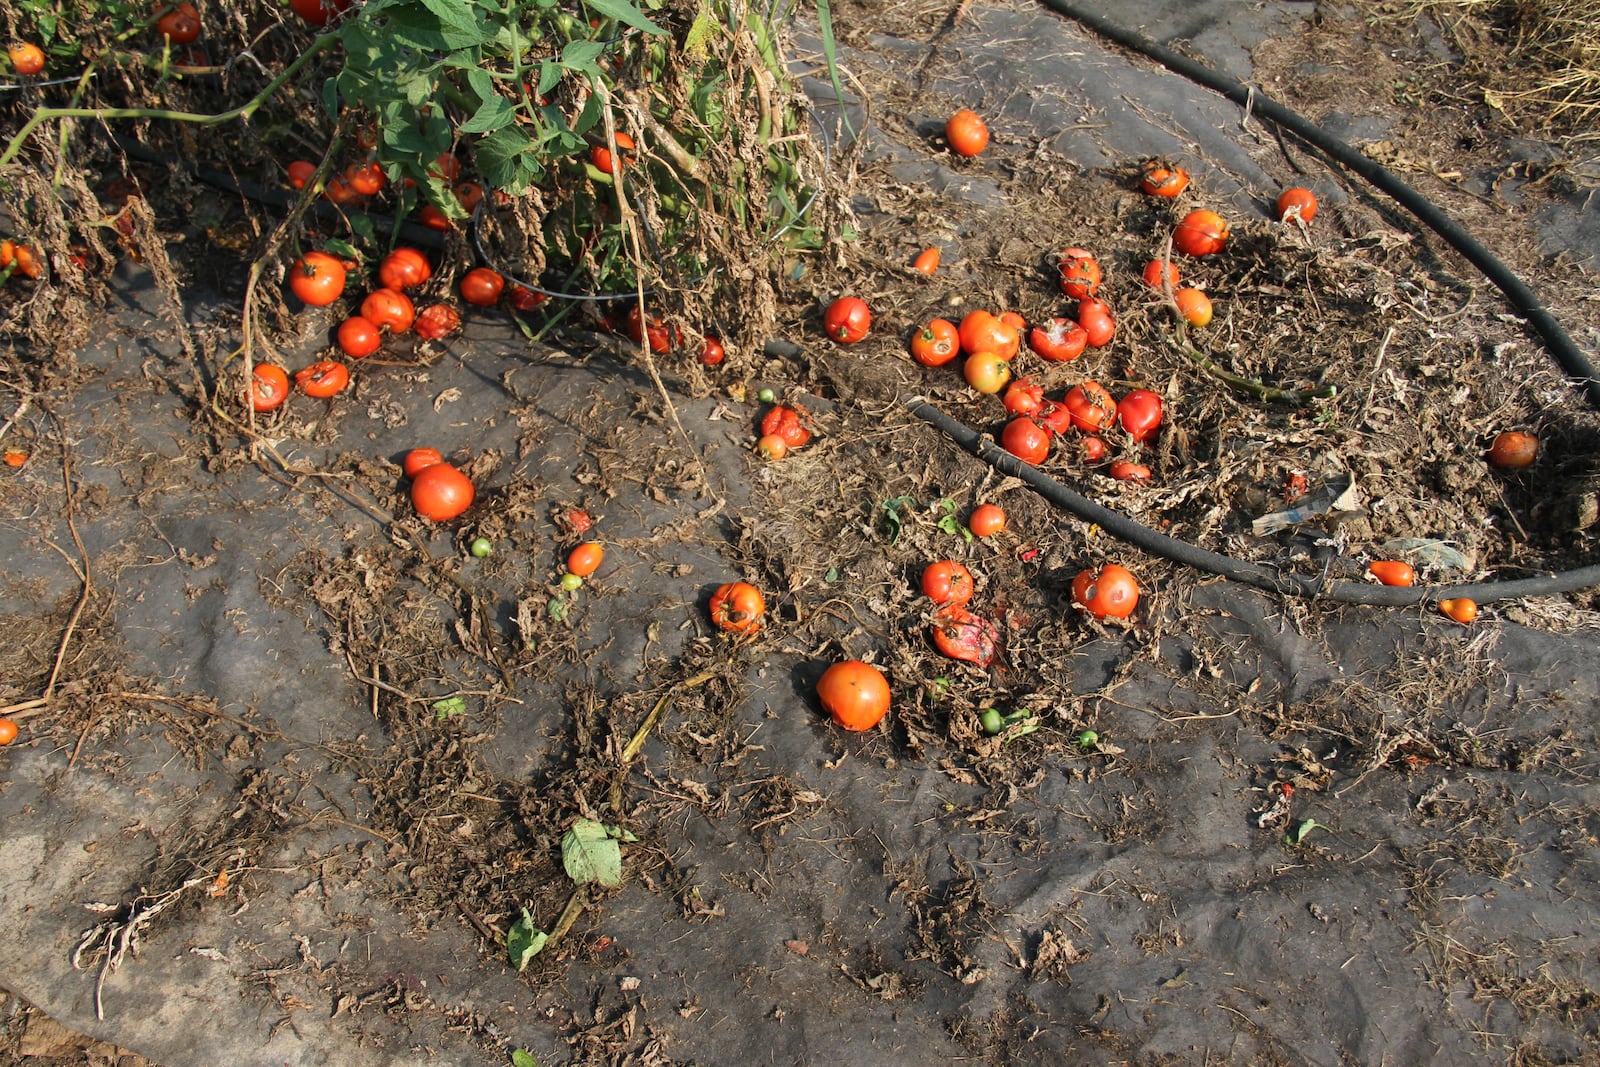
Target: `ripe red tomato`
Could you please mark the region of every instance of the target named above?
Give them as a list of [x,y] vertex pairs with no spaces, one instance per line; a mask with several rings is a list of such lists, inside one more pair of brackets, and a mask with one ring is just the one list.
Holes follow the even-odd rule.
[[397,335],[407,332],[413,325],[416,316],[414,304],[403,292],[388,288],[380,288],[369,294],[361,304],[361,315],[381,330]]
[[518,284],[512,284],[509,289],[508,298],[514,310],[525,313],[531,312],[536,310],[548,302],[549,297],[546,293]]
[[578,545],[569,553],[566,563],[567,571],[580,577],[588,577],[596,571],[604,560],[604,546],[598,541],[589,541]]
[[937,611],[932,627],[932,638],[939,651],[948,657],[986,667],[993,663],[999,652],[999,633],[995,624],[960,605],[949,605]]
[[349,370],[344,364],[331,360],[322,360],[314,363],[296,372],[294,378],[296,385],[309,396],[316,398],[329,398],[340,392],[349,384],[350,378]]
[[920,584],[921,592],[937,605],[962,605],[970,600],[974,592],[974,580],[969,570],[959,562],[951,560],[943,560],[928,565],[921,574]]
[[999,505],[985,503],[974,509],[968,521],[968,527],[974,535],[980,538],[987,538],[1003,531],[1006,525],[1006,513]]
[[1313,192],[1308,189],[1300,187],[1293,187],[1282,191],[1276,203],[1276,209],[1280,220],[1286,222],[1296,218],[1303,222],[1309,223],[1316,215],[1319,203]]
[[381,192],[387,183],[387,177],[382,168],[376,161],[364,163],[351,163],[343,173],[344,180],[355,192],[365,196],[374,196]]
[[464,211],[470,216],[475,212],[484,195],[483,187],[479,183],[467,181],[457,183],[453,188],[454,195]]
[[823,707],[830,715],[835,724],[848,731],[865,731],[877,725],[888,711],[891,700],[891,691],[887,680],[877,668],[859,660],[848,660],[832,664],[817,682],[817,693]]
[[342,295],[346,281],[346,269],[338,258],[322,251],[310,251],[297,258],[289,269],[289,282],[291,290],[305,304],[318,307],[330,305]]
[[1021,338],[1019,331],[990,312],[982,309],[969,312],[963,319],[958,330],[962,349],[969,355],[980,352],[993,352],[1009,362],[1020,350]]
[[615,142],[622,156],[620,163],[614,160],[608,147],[604,144],[595,146],[591,150],[590,158],[594,166],[603,173],[611,175],[632,161],[632,151],[637,147],[634,140],[627,132],[615,131]]
[[1009,421],[1001,433],[1000,444],[1015,457],[1036,467],[1048,458],[1050,447],[1050,434],[1031,419],[1024,416],[1018,416]]
[[1174,198],[1183,192],[1189,184],[1190,176],[1183,167],[1156,160],[1145,164],[1141,172],[1140,187],[1142,191],[1150,195],[1165,198]]
[[1217,213],[1203,209],[1197,209],[1188,213],[1173,232],[1173,244],[1180,251],[1190,256],[1201,257],[1218,252],[1226,245],[1230,232],[1227,222]]
[[1117,406],[1108,391],[1096,381],[1091,380],[1072,387],[1065,396],[1063,403],[1070,416],[1072,425],[1084,433],[1097,434],[1111,427],[1116,418]]
[[1064,362],[1079,358],[1088,343],[1088,334],[1081,326],[1069,319],[1056,317],[1043,324],[1035,326],[1028,332],[1028,346],[1045,361]]
[[417,222],[426,227],[441,232],[447,232],[453,229],[453,225],[447,216],[434,204],[428,203],[423,205],[418,209]]
[[8,57],[13,68],[18,75],[31,76],[39,74],[45,67],[45,54],[39,46],[30,42],[15,42],[8,47]]
[[458,329],[461,324],[460,314],[452,306],[445,304],[433,304],[421,310],[418,314],[414,323],[415,332],[425,340],[436,340],[444,337]]
[[355,359],[363,358],[375,352],[381,347],[382,337],[379,327],[361,314],[345,319],[338,328],[336,337],[339,348],[348,356]]
[[643,343],[647,335],[650,351],[659,354],[667,352],[682,340],[681,331],[669,327],[665,320],[658,316],[650,315],[647,324],[640,306],[636,303],[630,308],[626,323],[626,335],[636,344]]
[[11,718],[0,718],[0,746],[9,745],[15,741],[19,733],[18,724]]
[[1108,472],[1109,476],[1116,480],[1140,483],[1148,483],[1152,477],[1152,471],[1148,466],[1130,461],[1121,459],[1111,462]]
[[1182,318],[1194,327],[1205,327],[1212,321],[1214,313],[1212,303],[1203,291],[1193,288],[1181,288],[1174,291],[1173,298],[1177,309]]
[[947,120],[945,128],[946,141],[952,151],[963,157],[969,158],[981,153],[990,141],[990,133],[984,120],[974,112],[968,109],[961,109],[952,114]]
[[1411,586],[1415,580],[1415,572],[1412,566],[1404,561],[1390,560],[1379,560],[1370,562],[1366,570],[1381,583],[1388,586]]
[[789,446],[783,438],[775,434],[762,434],[756,442],[756,450],[764,460],[775,461],[783,459],[788,454]]
[[1105,564],[1097,570],[1085,569],[1077,575],[1072,584],[1071,595],[1073,602],[1098,619],[1128,617],[1137,608],[1140,592],[1138,582],[1129,571],[1117,564]]
[[1085,461],[1091,463],[1097,463],[1103,460],[1107,451],[1107,447],[1101,437],[1090,435],[1084,437],[1080,444],[1080,451]]
[[955,325],[942,318],[937,318],[930,321],[913,335],[910,345],[911,354],[918,363],[931,367],[941,366],[956,358],[960,350],[959,334]]
[[1069,297],[1080,300],[1095,296],[1102,281],[1102,271],[1093,254],[1081,248],[1068,248],[1057,255],[1060,289]]
[[1085,332],[1088,346],[1097,348],[1105,346],[1114,338],[1115,324],[1109,305],[1096,298],[1086,298],[1080,302],[1078,313],[1078,323]]
[[912,269],[930,277],[936,270],[941,260],[941,250],[936,247],[929,247],[918,254],[912,265]]
[[254,366],[251,387],[251,400],[253,410],[259,413],[269,412],[275,410],[282,405],[289,395],[290,383],[288,374],[283,367],[272,364],[257,364]]
[[324,199],[337,206],[350,206],[358,203],[363,199],[363,195],[359,192],[342,176],[330,179],[324,187],[323,194]]
[[1126,394],[1116,406],[1116,420],[1133,441],[1143,443],[1157,435],[1163,419],[1163,405],[1160,395],[1148,389],[1135,389]]
[[184,45],[192,43],[199,37],[201,30],[201,19],[198,11],[192,3],[182,2],[158,18],[155,25],[156,30],[174,44]]
[[422,470],[429,466],[443,462],[443,457],[439,450],[429,447],[413,448],[403,457],[402,466],[405,474],[413,479]]
[[710,367],[717,366],[724,362],[726,355],[725,346],[719,338],[709,335],[704,335],[699,358],[702,365]]
[[1529,467],[1535,462],[1539,448],[1539,439],[1529,432],[1512,430],[1497,434],[1488,452],[1488,461],[1494,467],[1500,469],[1520,469]]
[[858,297],[842,297],[835,300],[827,309],[824,315],[824,325],[826,333],[837,342],[846,344],[855,343],[865,338],[870,331],[872,317],[868,305]]
[[449,521],[464,513],[475,499],[475,488],[469,478],[451,464],[438,462],[425,466],[413,475],[409,493],[414,509],[424,518],[437,522]]
[[1007,387],[1001,400],[1006,411],[1013,415],[1033,416],[1042,409],[1044,402],[1042,386],[1026,377],[1013,380]]
[[1010,379],[1011,373],[1008,361],[998,353],[991,351],[979,351],[969,356],[963,366],[964,378],[973,389],[980,393],[990,395],[1000,392]]
[[1441,612],[1461,624],[1469,624],[1475,620],[1478,614],[1478,606],[1475,601],[1469,598],[1447,598],[1439,601],[1438,606]]
[[378,278],[383,287],[394,290],[403,291],[420,286],[432,277],[432,268],[426,255],[416,248],[404,246],[396,248],[387,255],[379,265]]
[[429,170],[429,175],[451,184],[457,182],[462,172],[462,165],[457,157],[453,153],[445,152],[438,156]]
[[1146,285],[1154,289],[1161,289],[1165,286],[1175,288],[1179,285],[1181,275],[1175,264],[1171,260],[1151,259],[1145,266],[1142,273],[1142,277]]
[[736,633],[753,633],[761,628],[765,607],[764,597],[758,588],[749,583],[740,581],[723,584],[712,594],[709,605],[709,613],[714,624],[722,631]]
[[459,282],[459,290],[463,300],[476,306],[491,307],[497,303],[504,289],[504,279],[498,272],[486,267],[476,267],[466,273]]
[[1070,411],[1064,404],[1046,400],[1043,404],[1038,414],[1038,420],[1045,429],[1053,434],[1064,434],[1073,427]]
[[997,316],[1001,323],[1017,331],[1019,339],[1027,329],[1027,322],[1020,313],[1013,311],[1006,311]]
[[297,190],[303,189],[314,175],[317,168],[316,164],[303,160],[296,160],[289,163],[286,168],[286,175],[291,186]]
[[353,0],[289,0],[289,6],[307,23],[314,26],[323,26],[336,16],[344,12]]
[[812,436],[808,425],[809,419],[801,410],[785,405],[778,405],[770,409],[763,418],[759,428],[762,436],[770,435],[780,437],[790,449],[804,447]]

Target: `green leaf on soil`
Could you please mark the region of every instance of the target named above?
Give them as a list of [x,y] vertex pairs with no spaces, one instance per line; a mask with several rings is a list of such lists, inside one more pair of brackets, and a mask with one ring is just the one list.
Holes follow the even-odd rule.
[[913,503],[913,498],[909,496],[900,496],[883,501],[880,506],[885,513],[885,521],[888,527],[889,537],[891,544],[897,543],[901,533],[902,523],[899,512],[903,508]]
[[513,1067],[539,1067],[536,1058],[530,1053],[523,1049],[518,1048],[512,1051],[510,1055],[510,1061]]
[[1285,835],[1285,843],[1296,846],[1300,845],[1313,829],[1324,828],[1313,819],[1307,818],[1288,831]]
[[454,696],[436,701],[432,706],[436,714],[436,721],[443,721],[453,716],[465,713],[467,706],[465,700],[459,696]]
[[510,928],[507,933],[507,948],[510,961],[519,972],[524,971],[530,960],[544,948],[549,936],[535,925],[528,909],[522,908],[520,917]]
[[568,875],[579,885],[595,882],[608,887],[621,885],[621,856],[617,838],[632,841],[637,839],[627,831],[581,817],[563,837],[561,844],[563,863]]

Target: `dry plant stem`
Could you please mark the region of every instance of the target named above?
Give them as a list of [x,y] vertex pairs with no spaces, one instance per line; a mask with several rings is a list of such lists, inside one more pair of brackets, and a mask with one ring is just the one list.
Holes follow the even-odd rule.
[[1164,335],[1173,346],[1203,370],[1237,390],[1247,393],[1259,401],[1303,405],[1313,399],[1329,398],[1337,395],[1337,386],[1325,385],[1306,390],[1286,389],[1267,385],[1258,379],[1246,377],[1227,370],[1219,365],[1206,353],[1194,347],[1188,342],[1185,324],[1179,323],[1176,336]]
[[622,802],[622,791],[627,767],[636,758],[654,727],[680,690],[701,685],[717,677],[714,671],[704,671],[675,686],[659,698],[624,748],[619,760],[621,772],[613,781],[608,799],[612,810],[620,814]]

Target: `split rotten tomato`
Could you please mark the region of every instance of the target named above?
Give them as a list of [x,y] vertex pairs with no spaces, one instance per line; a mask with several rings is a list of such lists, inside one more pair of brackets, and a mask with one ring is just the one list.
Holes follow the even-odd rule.
[[1229,226],[1221,216],[1211,210],[1197,209],[1185,216],[1173,232],[1173,245],[1185,254],[1196,257],[1202,257],[1216,253],[1225,246],[1230,234]]
[[184,2],[177,5],[157,19],[155,26],[157,32],[175,44],[184,45],[192,43],[199,37],[202,26],[199,12],[192,3]]
[[306,305],[319,307],[329,305],[339,298],[345,287],[347,272],[341,261],[328,253],[320,251],[308,251],[295,260],[289,268],[289,283],[292,292]]
[[960,605],[953,604],[940,609],[936,614],[931,630],[933,642],[940,652],[948,657],[986,667],[993,663],[999,652],[999,632],[994,623]]
[[1071,586],[1071,597],[1074,603],[1098,619],[1129,617],[1137,606],[1140,593],[1138,582],[1128,570],[1117,564],[1105,564],[1096,570],[1085,569],[1076,576]]
[[1000,444],[1012,455],[1030,465],[1037,466],[1048,458],[1050,447],[1050,434],[1028,417],[1018,416],[1007,423],[1000,436]]
[[1091,380],[1072,387],[1065,396],[1063,403],[1069,414],[1073,426],[1085,433],[1098,434],[1109,428],[1116,418],[1117,406],[1110,393],[1096,381]]
[[1052,362],[1064,362],[1074,360],[1081,355],[1088,343],[1088,333],[1074,321],[1061,317],[1056,317],[1043,324],[1034,326],[1028,333],[1028,346],[1044,360]]
[[436,303],[421,310],[417,315],[413,325],[416,334],[426,340],[435,340],[445,337],[459,328],[461,324],[461,317],[454,307],[446,304]]
[[1189,186],[1190,176],[1183,167],[1157,160],[1146,163],[1141,169],[1140,189],[1149,195],[1165,198],[1175,198]]
[[960,341],[957,326],[944,319],[936,317],[916,332],[911,339],[910,350],[914,359],[922,365],[932,367],[941,366],[956,358],[960,351]]
[[970,600],[974,592],[974,580],[969,570],[961,563],[951,560],[941,560],[929,565],[923,570],[920,580],[920,591],[937,605],[963,605]]
[[1308,223],[1315,217],[1318,207],[1317,198],[1311,190],[1301,187],[1293,187],[1284,190],[1277,199],[1276,208],[1279,219],[1286,222],[1295,219]]
[[989,143],[990,133],[986,124],[980,116],[970,109],[960,109],[952,114],[947,120],[945,128],[946,141],[952,151],[961,156],[968,158],[978,155]]
[[761,628],[765,607],[764,597],[758,588],[747,582],[739,581],[722,585],[712,594],[709,605],[709,613],[714,624],[723,631],[734,633],[753,633]]
[[1116,406],[1116,420],[1134,441],[1142,443],[1154,437],[1160,428],[1163,417],[1163,405],[1160,395],[1148,389],[1135,389],[1126,394]]
[[470,478],[452,465],[441,461],[424,466],[413,475],[409,493],[414,509],[424,518],[437,522],[449,521],[464,513],[471,505],[475,497],[475,488]]
[[342,363],[332,360],[322,360],[314,363],[296,372],[294,378],[296,384],[306,395],[316,398],[330,398],[344,389],[350,383],[350,374],[348,368]]
[[1057,255],[1060,289],[1068,296],[1074,299],[1082,299],[1095,296],[1102,281],[1102,271],[1094,255],[1083,248],[1068,248]]
[[877,725],[888,711],[891,701],[891,691],[887,679],[876,667],[859,660],[846,660],[831,665],[819,679],[816,689],[819,700],[836,725],[850,731],[865,731]]
[[253,370],[251,389],[251,400],[253,411],[260,413],[274,411],[283,404],[289,395],[290,387],[289,375],[283,367],[272,364],[256,364]]
[[829,337],[840,343],[849,344],[858,342],[866,337],[870,331],[872,318],[868,305],[859,297],[848,296],[838,298],[829,305],[824,314],[824,327]]
[[777,405],[767,412],[760,425],[760,431],[763,436],[775,436],[783,440],[788,448],[800,448],[807,444],[811,437],[807,416],[796,408],[786,405]]

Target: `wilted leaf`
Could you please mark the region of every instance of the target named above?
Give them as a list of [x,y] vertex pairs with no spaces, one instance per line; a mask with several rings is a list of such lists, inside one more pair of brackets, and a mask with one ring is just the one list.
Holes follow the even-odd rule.
[[[523,971],[531,959],[540,952],[548,941],[548,935],[536,927],[528,910],[523,908],[520,917],[507,932],[507,947],[510,961],[519,972]],[[532,1062],[531,1055],[528,1062]]]

